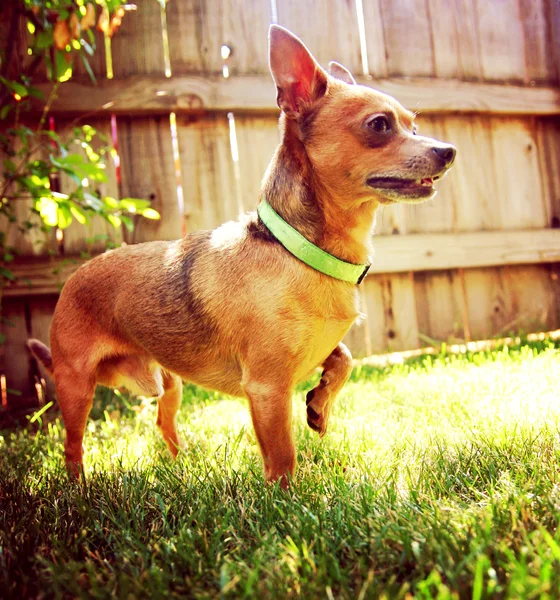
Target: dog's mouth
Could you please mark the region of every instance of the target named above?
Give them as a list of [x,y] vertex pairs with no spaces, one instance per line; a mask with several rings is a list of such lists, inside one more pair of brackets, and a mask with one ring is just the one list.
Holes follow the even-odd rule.
[[391,202],[398,201],[419,202],[429,199],[435,195],[434,182],[440,179],[443,175],[438,175],[431,177],[427,177],[416,179],[409,179],[389,177],[371,177],[366,180],[368,186],[376,191],[382,197]]
[[440,175],[432,177],[427,177],[415,180],[387,177],[376,177],[368,178],[367,183],[370,187],[378,189],[408,190],[431,189],[433,186],[434,182],[440,179]]

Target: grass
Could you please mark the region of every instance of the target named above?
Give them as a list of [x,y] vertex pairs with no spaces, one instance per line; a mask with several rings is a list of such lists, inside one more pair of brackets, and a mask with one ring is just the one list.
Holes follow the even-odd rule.
[[557,343],[541,342],[458,356],[425,356],[408,363],[381,368],[363,365],[357,368],[338,399],[329,433],[322,441],[305,426],[303,386],[294,399],[299,462],[297,475],[289,492],[264,484],[258,451],[245,402],[187,386],[179,424],[187,448],[176,463],[170,463],[155,426],[155,404],[132,402],[107,390],[98,394],[85,442],[88,479],[82,484],[69,482],[62,465],[63,428],[56,416],[42,415],[24,431],[6,432],[0,438],[0,592],[3,597],[196,598],[474,598],[556,598],[560,596],[560,533],[556,532],[560,513],[560,351]]

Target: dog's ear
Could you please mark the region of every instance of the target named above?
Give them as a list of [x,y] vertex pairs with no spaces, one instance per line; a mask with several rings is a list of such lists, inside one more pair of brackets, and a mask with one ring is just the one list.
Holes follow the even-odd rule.
[[329,74],[338,79],[343,81],[348,84],[354,85],[356,82],[353,76],[349,70],[342,65],[332,60],[329,64]]
[[326,93],[328,75],[319,65],[306,47],[297,37],[287,30],[277,25],[271,25],[269,31],[270,69],[278,90],[277,99],[278,105],[284,112],[288,118],[298,118]]

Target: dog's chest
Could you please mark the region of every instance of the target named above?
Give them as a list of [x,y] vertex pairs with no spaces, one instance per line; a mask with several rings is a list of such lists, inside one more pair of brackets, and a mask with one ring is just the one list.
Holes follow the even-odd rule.
[[344,298],[333,296],[323,296],[320,308],[322,312],[313,319],[313,327],[306,340],[305,358],[302,371],[309,372],[321,364],[344,337],[360,314],[358,293],[346,294]]

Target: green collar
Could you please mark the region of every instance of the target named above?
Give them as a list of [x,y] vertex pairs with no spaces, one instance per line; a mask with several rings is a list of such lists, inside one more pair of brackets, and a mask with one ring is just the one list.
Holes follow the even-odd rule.
[[263,200],[256,209],[261,220],[271,233],[291,254],[312,268],[333,278],[357,284],[361,283],[371,265],[357,264],[346,262],[326,252],[309,241],[295,229],[280,217],[267,201]]

